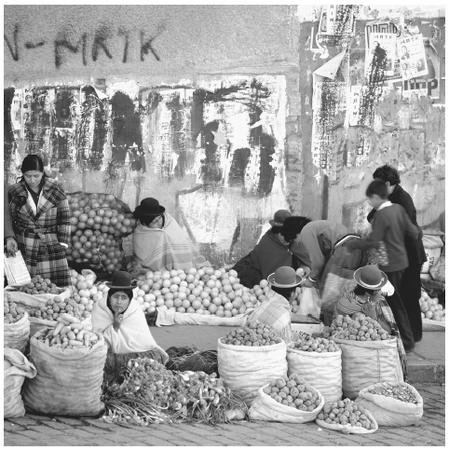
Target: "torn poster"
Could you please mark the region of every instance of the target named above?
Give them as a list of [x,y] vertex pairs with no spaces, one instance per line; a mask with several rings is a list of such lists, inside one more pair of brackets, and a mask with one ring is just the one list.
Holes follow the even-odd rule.
[[422,77],[428,74],[428,70],[423,38],[422,34],[418,34],[414,35],[410,35],[401,37],[398,40],[398,48],[400,60],[400,67],[403,80],[408,80],[419,77]]
[[365,63],[365,74],[368,75],[372,65],[374,56],[378,45],[386,52],[386,57],[384,73],[385,79],[398,79],[401,77],[400,64],[397,51],[397,35],[392,33],[379,33],[375,32],[370,34],[369,45],[366,50]]

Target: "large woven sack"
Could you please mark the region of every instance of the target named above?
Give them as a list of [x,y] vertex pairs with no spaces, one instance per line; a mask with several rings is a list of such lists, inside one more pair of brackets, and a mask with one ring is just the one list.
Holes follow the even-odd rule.
[[340,431],[346,434],[369,434],[373,433],[378,430],[378,425],[374,417],[370,412],[371,411],[366,410],[365,413],[375,424],[375,428],[369,430],[365,428],[359,426],[355,426],[348,424],[345,425],[328,423],[320,419],[316,419],[316,424],[322,428],[329,429],[335,431]]
[[6,347],[4,350],[4,418],[21,417],[25,415],[25,410],[22,399],[21,391],[25,378],[32,378],[36,376],[36,369],[19,350]]
[[230,345],[222,343],[221,338],[218,341],[217,355],[218,359],[218,368],[219,374],[225,384],[233,391],[244,399],[247,404],[251,404],[261,387],[281,377],[286,377],[287,373],[286,346],[284,341],[278,344],[266,346],[258,346]]
[[4,323],[4,347],[8,347],[14,349],[16,349],[23,353],[27,346],[28,342],[30,338],[30,323],[28,314],[25,312],[23,317],[15,323]]
[[308,352],[292,348],[288,348],[287,353],[288,371],[288,375],[296,374],[300,376],[305,382],[318,390],[324,398],[325,402],[332,402],[342,399],[342,353],[340,349],[336,352]]
[[100,399],[103,374],[107,351],[107,345],[102,337],[91,349],[86,348],[62,349],[48,346],[37,338],[48,329],[44,329],[31,338],[30,357],[38,372],[35,378],[26,382],[24,387],[23,398],[27,411],[44,414],[67,416],[96,416],[103,410],[103,404]]
[[396,382],[403,381],[403,375],[397,347],[396,337],[391,339],[376,341],[362,341],[335,339],[335,342],[339,344],[342,350],[342,376],[343,380],[342,384],[344,396],[355,399],[361,390],[373,384],[383,381]]
[[[359,395],[356,402],[369,411],[376,420],[379,426],[390,426],[395,427],[415,425],[419,422],[423,415],[423,399],[417,390],[412,386],[404,382],[399,382],[398,384],[406,386],[411,389],[418,403],[416,404],[408,403],[389,397],[368,392],[371,386],[360,391]],[[385,385],[388,383],[377,383],[375,387]]]
[[314,421],[323,407],[325,402],[323,397],[318,390],[317,390],[312,387],[310,388],[318,393],[320,400],[319,406],[312,411],[304,411],[279,403],[264,392],[264,388],[268,386],[268,384],[259,389],[256,399],[253,402],[249,412],[249,418],[253,420],[259,420],[275,422],[300,423],[305,423]]
[[443,241],[439,235],[430,235],[424,234],[423,239],[423,243],[425,252],[427,259],[424,263],[421,268],[421,274],[428,274],[433,265],[437,262],[441,254],[441,249],[443,246]]

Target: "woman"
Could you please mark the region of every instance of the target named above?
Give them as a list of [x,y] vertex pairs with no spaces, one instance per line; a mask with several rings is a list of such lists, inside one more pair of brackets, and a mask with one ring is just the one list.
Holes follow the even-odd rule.
[[150,357],[164,364],[168,361],[168,356],[163,349],[159,347],[152,336],[147,324],[144,313],[139,305],[133,298],[133,291],[134,285],[131,281],[131,277],[129,273],[122,271],[117,271],[113,273],[106,297],[99,300],[92,312],[92,324],[93,330],[102,334],[108,344],[109,349],[105,371],[107,376],[115,379],[120,376],[129,359],[139,357]]
[[267,231],[255,248],[246,256],[236,263],[233,269],[237,271],[241,284],[249,288],[253,288],[257,284],[263,279],[265,279],[278,268],[282,266],[289,266],[296,269],[299,265],[290,250],[290,246],[305,224],[308,223],[309,219],[292,216],[286,218],[282,226],[272,226],[271,230]]
[[357,284],[356,287],[346,288],[342,293],[335,306],[334,318],[337,315],[352,315],[356,313],[362,313],[376,321],[380,324],[382,328],[390,334],[397,336],[398,346],[398,351],[401,362],[404,378],[407,376],[406,355],[398,327],[391,309],[381,292],[388,282],[387,275],[374,265],[367,265],[358,269],[354,273],[354,279]]
[[145,198],[135,210],[134,215],[138,223],[133,235],[133,245],[134,261],[131,265],[135,274],[142,270],[148,271],[169,270],[173,269],[178,270],[187,270],[197,265],[201,259],[198,254],[187,234],[169,214],[165,212],[165,208],[154,198]]
[[[8,199],[14,231],[19,248],[22,253],[31,276],[40,275],[49,279],[58,286],[63,287],[71,285],[69,270],[66,255],[66,251],[70,243],[70,214],[68,201],[63,189],[57,182],[46,176],[42,159],[36,155],[28,155],[22,162],[21,171],[23,175],[18,183],[9,188]],[[13,239],[8,239],[7,244],[7,250],[9,245],[13,245]]]

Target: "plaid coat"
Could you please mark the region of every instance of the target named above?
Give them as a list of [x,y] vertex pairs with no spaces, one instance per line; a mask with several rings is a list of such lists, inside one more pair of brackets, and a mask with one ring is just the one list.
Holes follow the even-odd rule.
[[14,229],[19,247],[23,255],[31,276],[40,275],[49,279],[58,286],[63,287],[71,284],[68,265],[66,257],[66,249],[60,243],[70,244],[70,212],[67,198],[62,188],[56,181],[46,178],[42,190],[35,215],[31,206],[31,197],[23,180],[9,188],[8,199]]

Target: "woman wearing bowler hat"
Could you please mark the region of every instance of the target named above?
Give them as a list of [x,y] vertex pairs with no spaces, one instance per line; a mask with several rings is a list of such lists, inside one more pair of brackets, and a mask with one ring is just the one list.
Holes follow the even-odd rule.
[[199,264],[200,256],[185,231],[181,228],[173,217],[167,213],[164,207],[154,198],[144,198],[134,212],[134,216],[138,222],[133,235],[133,246],[134,260],[132,264],[133,273],[150,270],[154,271],[161,270],[187,270]]

